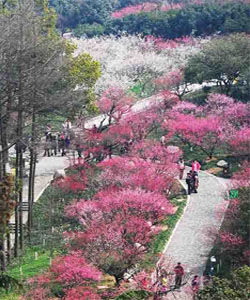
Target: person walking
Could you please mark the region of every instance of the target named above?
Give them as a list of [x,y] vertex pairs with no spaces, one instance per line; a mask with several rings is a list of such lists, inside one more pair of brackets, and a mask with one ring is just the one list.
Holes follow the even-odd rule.
[[70,144],[70,137],[68,136],[66,136],[65,140],[66,152],[69,148]]
[[182,267],[180,262],[178,262],[174,269],[175,275],[175,289],[180,289],[182,281],[182,279],[184,275],[184,271],[183,267]]
[[57,150],[58,146],[57,139],[55,135],[52,135],[51,138],[51,155],[55,154],[54,155],[56,156],[57,154]]
[[182,180],[183,178],[183,176],[185,168],[185,163],[183,158],[180,158],[179,163],[178,161],[179,169],[179,179]]
[[58,139],[58,148],[60,153],[62,149],[62,151],[61,156],[65,156],[66,155],[65,148],[66,147],[65,144],[65,136],[62,134],[61,134]]
[[197,174],[200,170],[201,166],[197,160],[193,160],[195,161],[192,161],[192,172],[197,172]]
[[188,195],[190,195],[192,191],[192,186],[193,182],[192,173],[190,172],[187,173],[186,181],[188,188]]
[[50,156],[50,148],[51,144],[50,146],[50,140],[48,139],[46,139],[44,143],[44,153],[43,155],[45,158],[46,154],[49,158]]
[[193,173],[192,171],[192,192],[197,193],[198,193],[197,188],[198,190],[199,183],[198,174],[195,170]]

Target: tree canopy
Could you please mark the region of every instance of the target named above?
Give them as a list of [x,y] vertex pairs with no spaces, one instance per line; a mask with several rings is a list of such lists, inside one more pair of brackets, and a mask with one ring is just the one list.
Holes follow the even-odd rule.
[[219,85],[222,93],[231,94],[234,85],[241,85],[246,88],[249,86],[249,81],[247,75],[249,71],[250,63],[250,40],[248,36],[243,34],[234,34],[221,38],[217,38],[204,45],[201,51],[193,56],[189,61],[185,70],[185,77],[189,82],[196,83],[201,83],[205,81],[216,81]]

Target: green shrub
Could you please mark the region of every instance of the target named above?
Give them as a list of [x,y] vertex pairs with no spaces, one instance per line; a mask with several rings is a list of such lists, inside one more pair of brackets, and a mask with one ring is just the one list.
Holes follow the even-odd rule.
[[99,36],[103,34],[104,32],[104,27],[100,24],[95,23],[93,24],[82,24],[78,25],[76,29],[73,30],[75,36],[81,38],[79,37],[85,36],[89,38],[96,36]]
[[134,290],[132,291],[130,291],[118,296],[118,297],[114,298],[117,300],[144,300],[148,299],[148,298],[150,295],[150,293],[143,290],[138,290],[140,291]]

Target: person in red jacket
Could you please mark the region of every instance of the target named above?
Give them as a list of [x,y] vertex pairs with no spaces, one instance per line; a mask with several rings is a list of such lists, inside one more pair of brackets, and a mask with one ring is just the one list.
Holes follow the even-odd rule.
[[179,289],[181,285],[183,276],[184,276],[184,271],[183,267],[182,267],[180,262],[178,262],[174,269],[175,275],[175,289]]
[[197,172],[198,173],[201,167],[201,166],[197,160],[196,160],[192,162],[192,172]]

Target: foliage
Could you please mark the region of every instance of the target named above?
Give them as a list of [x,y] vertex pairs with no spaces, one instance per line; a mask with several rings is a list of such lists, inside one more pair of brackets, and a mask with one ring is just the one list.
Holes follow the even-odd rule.
[[7,228],[6,229],[7,224],[10,219],[11,215],[13,212],[16,205],[16,203],[14,199],[14,185],[13,176],[11,175],[6,175],[0,183],[0,207],[1,211],[0,218],[0,239],[4,237],[2,236],[7,232],[5,232]]
[[163,128],[168,130],[168,137],[178,137],[182,143],[198,148],[211,158],[215,151],[217,151],[221,148],[229,154],[238,155],[245,155],[249,146],[248,124],[249,106],[246,104],[236,102],[235,100],[224,95],[218,94],[210,94],[206,101],[206,105],[198,106],[187,102],[177,103],[162,124]]
[[[187,81],[201,83],[205,81],[216,81],[220,87],[221,93],[230,94],[234,88],[234,94],[235,90],[250,84],[246,81],[247,77],[244,79],[246,71],[249,69],[249,64],[250,58],[249,54],[250,50],[250,44],[249,37],[243,34],[237,34],[215,39],[203,46],[201,52],[191,57],[185,70],[185,77]],[[241,77],[244,82],[236,82]],[[223,59],[227,56],[227,60]],[[243,86],[239,85],[243,84]]]
[[82,256],[80,251],[74,252],[65,256],[59,256],[53,261],[51,266],[47,273],[42,274],[32,278],[29,281],[30,290],[25,294],[25,299],[33,299],[39,296],[42,300],[48,299],[52,295],[61,297],[65,296],[65,299],[71,300],[74,295],[83,293],[89,294],[92,298],[89,299],[95,299],[94,296],[98,299],[96,294],[92,291],[91,287],[94,283],[100,281],[101,273],[92,266],[88,264]]
[[162,253],[166,244],[170,237],[177,222],[182,215],[184,209],[186,205],[186,201],[184,200],[185,196],[184,194],[181,199],[175,199],[175,198],[170,200],[171,204],[173,204],[175,208],[177,208],[176,212],[173,214],[169,216],[162,222],[163,226],[166,226],[166,230],[161,231],[155,238],[153,243],[152,246],[151,251],[153,256],[158,253]]
[[58,14],[58,26],[62,32],[65,32],[67,28],[76,28],[78,25],[87,23],[90,24],[96,23],[99,24],[105,24],[108,20],[115,3],[115,1],[105,0],[99,0],[75,1],[77,0],[70,1],[66,0],[62,1],[56,0],[51,0],[50,3],[56,10]]
[[1,300],[19,300],[20,298],[20,294],[19,294],[15,292],[11,292],[6,294],[7,293],[1,293],[0,291],[0,294]]
[[65,218],[63,214],[65,204],[69,203],[70,199],[73,199],[75,193],[68,193],[65,199],[65,191],[64,191],[50,185],[45,191],[38,202],[35,203],[33,211],[33,224],[32,235],[31,239],[29,243],[31,246],[35,246],[43,244],[46,249],[59,249],[63,247],[63,241],[61,238],[62,231],[64,230]]
[[245,300],[249,299],[250,293],[249,287],[250,283],[249,279],[250,277],[250,267],[246,266],[237,269],[228,275],[229,279],[221,279],[213,276],[212,283],[205,287],[205,288],[198,292],[197,299],[207,300],[211,299],[220,300],[241,299],[245,299]]
[[[77,86],[82,92],[86,97],[86,104],[88,110],[93,109],[94,105],[95,98],[94,91],[94,87],[96,82],[101,75],[100,63],[96,61],[87,53],[83,53],[71,59],[69,70],[69,81],[73,86]],[[83,109],[82,102],[77,105],[75,104],[73,109],[76,113]]]
[[197,118],[192,115],[190,115],[175,113],[173,119],[167,122],[167,127],[170,128],[170,133],[178,135],[184,142],[189,142],[199,147],[203,151],[211,158],[213,154],[215,149],[217,148],[220,143],[219,135],[220,131],[220,122],[219,118],[214,117],[202,118]]
[[103,34],[105,29],[104,28],[101,24],[93,23],[95,24],[81,24],[76,27],[73,31],[74,35],[79,38],[82,37],[87,36],[85,37],[91,38],[95,36],[99,36]]
[[138,14],[128,15],[121,19],[114,19],[107,26],[106,33],[118,34],[125,31],[129,34],[133,34],[152,35],[169,39],[180,37],[193,34],[196,36],[206,35],[210,35],[220,31],[221,33],[244,32],[249,32],[249,4],[237,1],[232,1],[222,4],[211,1],[206,1],[208,2],[198,5],[191,5],[181,9],[174,10],[172,9],[166,12],[162,11],[142,12]]
[[[186,1],[168,1],[168,4],[158,0],[146,1],[145,0],[113,1],[88,0],[86,1],[50,0],[50,4],[54,7],[58,15],[58,27],[63,33],[68,29],[82,28],[97,24],[104,26],[105,34],[118,34],[125,31],[131,34],[139,33],[145,35],[151,34],[165,38],[174,38],[192,34],[198,35],[207,35],[221,31],[222,33],[241,32],[249,32],[249,7],[247,1],[198,1],[194,0]],[[96,33],[99,34],[99,30],[91,30],[92,34]]]
[[249,163],[245,162],[241,170],[233,174],[230,189],[236,189],[238,194],[237,198],[230,199],[230,203],[219,210],[219,217],[224,216],[223,222],[219,232],[215,237],[214,247],[209,256],[214,255],[218,263],[216,275],[218,278],[215,277],[211,284],[206,287],[198,294],[200,299],[210,299],[209,297],[213,294],[214,299],[248,299],[250,291],[248,287],[249,283],[247,277],[250,269],[249,266],[249,229],[248,223],[250,210],[249,207]]
[[100,165],[104,167],[104,172],[102,176],[104,182],[110,185],[116,185],[124,187],[131,187],[135,189],[139,187],[148,191],[164,192],[168,194],[172,187],[174,183],[174,176],[178,174],[178,172],[176,164],[165,161],[164,163],[160,164],[159,163],[147,162],[139,158],[135,157],[127,158],[123,157],[121,158],[116,158],[112,159],[112,162],[104,162]]
[[3,289],[7,292],[9,290],[14,288],[21,289],[22,287],[22,285],[14,278],[6,274],[2,273],[0,275],[0,290]]
[[139,189],[137,184],[136,190],[128,189],[124,189],[120,190],[112,189],[101,191],[95,196],[96,200],[92,200],[90,204],[87,201],[83,200],[76,202],[66,208],[66,213],[68,217],[76,217],[83,225],[88,226],[94,220],[94,216],[97,215],[103,214],[103,219],[113,220],[116,215],[137,216],[142,218],[155,224],[159,222],[165,215],[172,213],[172,207],[165,197],[155,192],[146,192]]
[[146,291],[142,290],[137,290],[139,291],[134,290],[136,291],[129,291],[122,294],[115,298],[117,300],[126,300],[130,299],[137,300],[143,300],[148,299],[148,298],[150,295],[150,293]]
[[[50,260],[50,252],[42,249],[41,247],[31,247],[33,248],[28,248],[20,259],[16,261],[12,262],[12,264],[8,266],[7,274],[12,277],[19,281],[24,280],[22,279],[27,279],[36,275],[42,271],[47,270],[49,266]],[[37,259],[36,261],[35,257],[37,251]],[[22,273],[20,273],[20,266],[22,269]]]
[[91,288],[87,287],[77,287],[73,288],[66,292],[65,300],[85,299],[92,300],[97,300],[102,299],[98,296],[100,295],[95,294]]
[[[98,102],[97,105],[100,111],[100,113],[104,115],[104,118],[108,118],[108,124],[110,125],[115,122],[119,122],[122,117],[127,113],[131,111],[131,109],[134,99],[126,94],[122,89],[114,87],[112,87],[104,92]],[[102,122],[105,122],[105,119],[103,119]]]
[[90,202],[83,200],[74,203],[66,209],[67,216],[72,218],[77,218],[84,227],[84,232],[70,233],[66,235],[72,240],[71,242],[73,249],[83,249],[84,254],[97,266],[109,274],[115,276],[117,283],[122,279],[125,272],[129,269],[134,266],[137,261],[142,258],[156,229],[151,225],[157,223],[163,216],[172,212],[171,206],[164,197],[156,193],[145,192],[138,189],[134,190],[125,189],[120,191],[115,189],[109,189],[98,193],[95,198],[98,199]]
[[219,257],[226,261],[230,261],[230,266],[228,267],[238,266],[248,262],[249,258],[249,234],[248,227],[249,213],[250,213],[248,197],[249,193],[249,187],[238,188],[239,194],[239,200],[236,199],[230,203],[228,210],[226,212],[223,224],[223,226],[216,242],[216,247],[218,250]]
[[166,90],[170,90],[175,93],[175,94],[181,98],[186,92],[186,88],[185,84],[184,71],[181,69],[176,69],[164,75],[163,77],[156,79],[156,84],[159,88],[160,89]]
[[129,6],[125,7],[120,10],[113,12],[112,17],[115,18],[123,18],[128,15],[135,14],[137,14],[141,12],[149,12],[154,11],[160,9],[160,11],[167,11],[173,9],[180,9],[182,5],[178,4],[174,4],[170,5],[168,4],[162,5],[162,3],[158,3],[144,2],[145,3],[135,5],[133,6]]

